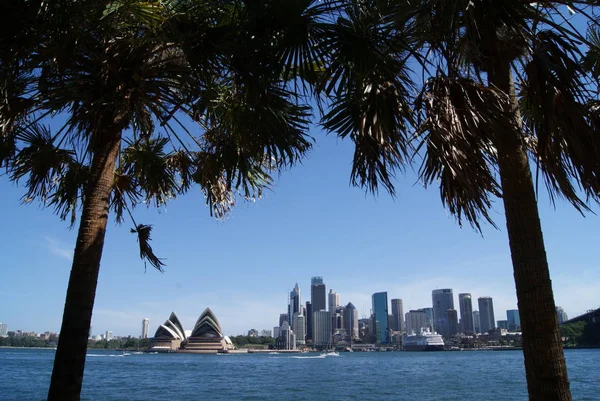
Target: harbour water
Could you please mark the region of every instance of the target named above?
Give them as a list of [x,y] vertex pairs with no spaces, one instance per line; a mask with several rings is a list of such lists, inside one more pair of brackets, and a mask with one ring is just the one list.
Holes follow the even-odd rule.
[[[318,358],[318,354],[277,354],[198,355],[182,354],[134,354],[125,356],[115,351],[89,350],[87,360],[82,399],[90,401],[241,400],[279,401],[328,400],[407,400],[472,401],[527,400],[522,352],[518,351],[436,352],[379,352],[341,353],[339,357]],[[0,348],[0,399],[4,401],[40,401],[45,398],[51,374],[54,351],[49,349],[24,349]],[[600,350],[565,350],[574,401],[600,401]]]

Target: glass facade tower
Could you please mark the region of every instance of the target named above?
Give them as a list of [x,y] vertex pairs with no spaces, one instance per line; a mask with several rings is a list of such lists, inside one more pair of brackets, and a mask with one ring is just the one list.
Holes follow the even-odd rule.
[[388,307],[387,292],[379,292],[372,295],[372,307],[374,332],[376,339],[378,343],[388,343]]

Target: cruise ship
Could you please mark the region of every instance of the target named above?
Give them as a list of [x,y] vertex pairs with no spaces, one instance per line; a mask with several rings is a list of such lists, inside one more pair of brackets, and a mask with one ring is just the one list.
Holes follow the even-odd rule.
[[437,334],[436,332],[432,332],[428,329],[421,329],[419,333],[415,334],[414,332],[409,335],[404,334],[403,341],[403,347],[405,351],[442,351],[444,348],[444,342],[441,335]]

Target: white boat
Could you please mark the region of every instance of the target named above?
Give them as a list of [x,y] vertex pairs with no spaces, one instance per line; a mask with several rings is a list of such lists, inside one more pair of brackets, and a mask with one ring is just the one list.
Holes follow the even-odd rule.
[[403,337],[403,347],[405,351],[442,351],[444,348],[444,342],[441,335],[435,332],[432,332],[428,329],[421,328],[420,332],[416,335],[413,331],[410,335],[405,334]]
[[325,351],[320,354],[321,357],[335,356],[339,356],[339,353],[334,351],[332,344],[332,337],[334,336],[331,336],[329,340],[326,348]]

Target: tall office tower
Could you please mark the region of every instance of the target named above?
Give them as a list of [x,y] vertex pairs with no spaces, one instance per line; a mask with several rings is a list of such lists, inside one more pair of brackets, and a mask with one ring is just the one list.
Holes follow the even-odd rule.
[[323,277],[311,277],[311,301],[313,314],[316,311],[327,310],[326,297],[326,287],[323,281]]
[[493,302],[491,297],[479,297],[478,300],[480,320],[480,325],[481,333],[485,333],[495,328],[495,324],[496,322],[494,317]]
[[8,325],[5,323],[0,323],[0,337],[7,337],[8,329]]
[[405,327],[404,326],[404,320],[403,303],[402,299],[392,299],[391,301],[392,317],[393,315],[391,329],[394,331],[404,331]]
[[148,318],[144,318],[142,321],[142,329],[141,338],[143,339],[148,338],[149,326],[149,320]]
[[300,296],[300,290],[297,283],[294,288],[290,293],[288,305],[288,322],[290,322],[292,329],[297,335],[296,328],[294,325],[294,314],[300,313],[302,308]]
[[432,291],[432,300],[434,324],[434,329],[440,334],[445,337],[448,337],[449,333],[447,310],[454,309],[453,294],[452,289],[437,289]]
[[567,321],[568,320],[568,316],[565,312],[563,308],[559,306],[556,306],[555,308],[557,316],[558,324],[561,324]]
[[354,339],[359,338],[358,321],[358,311],[350,301],[346,306],[343,311],[343,321],[345,330],[347,335]]
[[453,309],[449,309],[447,312],[448,324],[448,336],[451,337],[457,334],[458,334],[459,330],[458,319],[458,313],[457,311]]
[[280,326],[274,326],[273,329],[273,339],[274,337],[276,339],[280,337]]
[[406,326],[406,332],[410,334],[412,332],[419,333],[422,328],[424,329],[428,326],[426,312],[422,309],[418,310],[411,310],[405,314]]
[[307,340],[312,339],[312,305],[310,301],[307,301],[306,304],[305,312],[306,320],[306,338]]
[[374,330],[372,332],[376,337],[376,341],[379,343],[388,343],[388,305],[387,292],[379,292],[372,295],[372,303],[373,325]]
[[518,309],[515,309],[511,310],[507,310],[506,313],[507,313],[508,329],[511,331],[520,331],[521,328],[519,311]]
[[111,331],[106,331],[105,338],[108,342],[109,341],[113,339],[113,332]]
[[474,332],[477,333],[481,333],[481,326],[480,319],[480,315],[478,311],[473,311],[473,316]]
[[331,338],[331,324],[332,320],[330,311],[320,310],[313,312],[313,320],[312,324],[313,332],[313,342],[315,346],[326,346]]
[[427,327],[432,331],[436,330],[434,328],[433,308],[427,307],[428,308],[423,308],[419,309],[419,310],[424,312],[426,316],[426,327]]
[[344,317],[343,310],[344,312],[344,307],[338,306],[336,309],[332,318],[332,333],[336,333],[345,334]]
[[287,321],[289,325],[289,317],[287,313],[281,313],[279,319],[279,326],[280,328],[283,324],[283,323]]
[[472,334],[474,331],[473,317],[472,302],[472,298],[470,293],[460,293],[458,297],[459,297],[459,303],[461,323],[460,332],[467,334]]
[[293,329],[296,336],[296,345],[305,345],[306,321],[306,317],[298,312],[294,314],[293,320],[294,324],[293,325],[294,329]]

